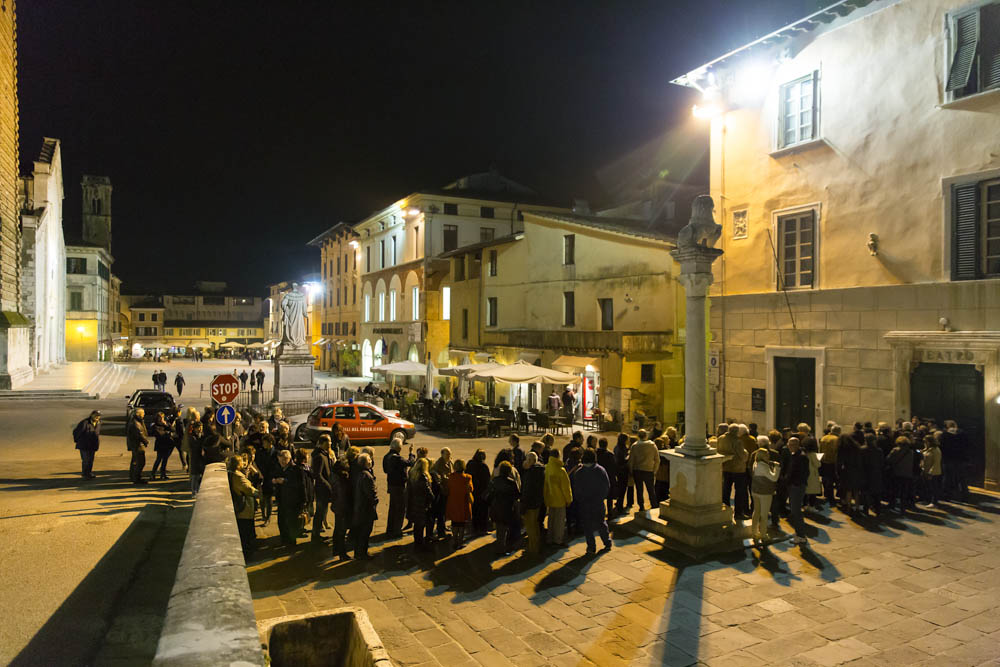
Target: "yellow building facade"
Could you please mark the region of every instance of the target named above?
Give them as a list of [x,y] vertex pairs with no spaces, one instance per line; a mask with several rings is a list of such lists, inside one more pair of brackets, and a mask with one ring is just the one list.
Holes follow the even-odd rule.
[[[511,363],[521,360],[579,375],[582,381],[578,387],[579,409],[577,418],[589,418],[597,411],[615,414],[620,423],[630,423],[639,412],[668,424],[682,423],[684,399],[684,290],[677,280],[678,268],[669,255],[673,238],[636,221],[560,212],[525,211],[513,234],[457,249],[444,255],[452,264],[442,289],[450,290],[450,365],[489,361]],[[494,399],[512,405],[543,409],[552,385],[498,385]],[[481,395],[490,389],[477,385],[472,389]]]
[[357,375],[360,371],[360,351],[358,340],[360,285],[360,249],[357,232],[347,223],[338,223],[312,240],[307,244],[320,249],[320,278],[322,286],[322,295],[318,305],[317,331],[314,340],[314,353],[317,357],[317,369],[328,370],[335,369],[346,375]]
[[674,81],[701,91],[696,113],[711,117],[711,192],[723,230],[713,289],[720,298],[712,315],[713,357],[722,370],[714,379],[714,416],[757,423],[762,431],[805,421],[816,428],[831,420],[846,424],[911,418],[955,419],[969,436],[975,483],[996,488],[1000,474],[1000,158],[996,137],[1000,136],[1000,3],[957,0],[881,0],[817,14],[702,66]]
[[565,208],[524,203],[539,201],[532,191],[493,172],[465,176],[443,188],[414,192],[353,225],[357,234],[360,277],[359,308],[359,341],[361,352],[361,375],[370,377],[373,366],[406,359],[446,366],[449,362],[449,322],[452,312],[450,290],[440,285],[450,269],[450,262],[439,256],[452,250],[509,234],[519,225],[524,209],[528,207],[559,211]]

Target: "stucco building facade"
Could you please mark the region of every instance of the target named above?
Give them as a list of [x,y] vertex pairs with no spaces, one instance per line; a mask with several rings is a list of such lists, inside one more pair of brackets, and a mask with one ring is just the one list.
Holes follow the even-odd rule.
[[22,284],[21,296],[23,312],[32,324],[30,359],[35,373],[66,362],[65,341],[66,256],[63,232],[63,187],[60,143],[58,139],[45,138],[39,156],[34,162],[32,174],[21,177],[20,205],[22,228],[21,252],[22,268],[21,280]]
[[449,320],[452,314],[449,289],[442,289],[441,283],[450,270],[450,261],[440,258],[443,253],[511,233],[519,224],[525,208],[562,211],[567,209],[542,205],[533,191],[494,172],[468,175],[440,189],[429,189],[413,193],[358,222],[353,229],[358,233],[360,274],[359,311],[359,336],[362,375],[370,376],[372,366],[407,359],[444,366],[449,364]]
[[[445,253],[452,266],[443,288],[451,291],[450,348],[452,365],[492,360],[501,363],[523,361],[580,375],[578,418],[592,418],[597,411],[614,413],[621,423],[630,423],[638,412],[669,425],[678,423],[684,408],[684,292],[677,280],[678,268],[668,253],[674,247],[672,234],[639,220],[562,212],[528,211],[510,234]],[[543,409],[552,386],[547,384],[477,386],[476,392],[496,391],[494,398],[510,405]]]
[[319,324],[319,336],[315,337],[313,354],[317,356],[317,368],[325,370],[336,369],[345,374],[356,374],[360,372],[360,348],[358,341],[360,286],[360,251],[359,235],[349,224],[341,222],[333,226],[312,240],[307,244],[320,249],[320,277],[322,288],[318,304]]
[[701,90],[700,115],[711,116],[711,192],[724,233],[718,245],[726,252],[715,265],[715,306],[712,311],[713,358],[723,371],[714,378],[714,417],[756,422],[762,429],[804,421],[816,427],[831,419],[845,424],[925,417],[956,420],[970,437],[974,482],[996,489],[1000,476],[1000,149],[1000,3],[957,0],[881,0],[837,5],[694,70],[674,82]]

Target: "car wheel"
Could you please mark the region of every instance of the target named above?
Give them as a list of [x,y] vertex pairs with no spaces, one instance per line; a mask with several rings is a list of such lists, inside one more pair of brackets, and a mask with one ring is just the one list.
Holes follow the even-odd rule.
[[406,442],[405,432],[401,429],[396,429],[390,433],[390,436],[387,444],[390,444],[393,439],[398,435],[402,436],[403,441]]
[[305,430],[305,424],[300,424],[297,428],[294,435],[294,441],[304,441],[308,439],[307,434]]

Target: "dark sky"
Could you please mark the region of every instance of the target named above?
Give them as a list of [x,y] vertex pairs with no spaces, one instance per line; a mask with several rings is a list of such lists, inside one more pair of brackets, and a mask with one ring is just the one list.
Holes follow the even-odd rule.
[[62,139],[66,191],[65,228],[79,230],[81,173],[109,175],[113,182],[114,272],[122,277],[124,291],[185,286],[199,279],[227,280],[234,289],[261,291],[266,284],[301,275],[318,265],[318,252],[303,244],[337,221],[353,221],[421,187],[435,187],[491,166],[563,204],[578,196],[599,202],[603,196],[595,171],[674,127],[695,138],[689,91],[668,84],[671,78],[815,10],[816,0],[580,0],[561,2],[442,2],[372,3],[282,2],[22,0],[17,4],[22,172],[28,172],[45,135]]

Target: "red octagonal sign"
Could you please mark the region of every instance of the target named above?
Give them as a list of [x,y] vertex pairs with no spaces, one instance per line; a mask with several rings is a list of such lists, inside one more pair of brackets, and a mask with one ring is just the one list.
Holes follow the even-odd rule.
[[211,384],[211,395],[213,400],[218,403],[223,404],[231,403],[240,394],[240,387],[238,379],[233,374],[223,374],[215,377]]

